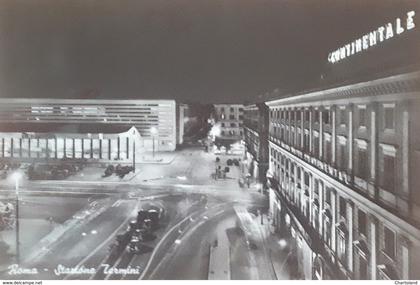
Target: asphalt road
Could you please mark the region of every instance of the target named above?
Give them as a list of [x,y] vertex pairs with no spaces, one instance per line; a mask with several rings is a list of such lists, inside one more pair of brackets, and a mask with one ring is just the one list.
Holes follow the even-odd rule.
[[[173,163],[166,165],[151,165],[140,169],[141,174],[128,183],[117,183],[62,181],[52,182],[42,181],[21,185],[21,202],[40,206],[35,216],[43,217],[52,216],[57,223],[69,226],[68,230],[58,235],[57,239],[40,249],[41,253],[30,261],[21,265],[25,268],[37,268],[38,275],[5,276],[9,279],[137,279],[208,279],[209,247],[215,238],[215,233],[226,233],[235,226],[234,204],[264,208],[267,204],[266,197],[246,189],[239,188],[236,180],[239,170],[232,171],[230,179],[214,181],[210,177],[216,165],[214,155],[196,149],[179,151]],[[137,268],[139,272],[134,274],[105,274],[99,273],[109,254],[108,248],[115,240],[116,235],[126,229],[128,221],[135,218],[137,208],[145,203],[156,204],[165,209],[165,219],[160,229],[156,232],[157,238],[147,244],[149,251],[142,254],[133,254],[126,251],[122,252],[113,266],[117,268]],[[60,265],[66,268],[74,267],[87,269],[88,273],[74,274],[58,274],[57,270]],[[7,198],[13,198],[13,190],[1,189],[0,195]],[[80,204],[72,203],[72,199],[84,202]],[[31,215],[25,209],[23,215]],[[64,198],[64,202],[54,202]]]

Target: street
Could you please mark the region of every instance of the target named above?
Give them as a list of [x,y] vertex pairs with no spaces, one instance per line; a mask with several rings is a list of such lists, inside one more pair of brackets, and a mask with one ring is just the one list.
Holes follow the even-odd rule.
[[[237,182],[241,175],[239,166],[233,166],[225,179],[213,180],[212,175],[217,165],[226,165],[226,161],[230,156],[207,153],[197,147],[175,152],[171,163],[161,164],[139,165],[136,175],[128,181],[115,182],[93,181],[94,177],[84,176],[84,180],[58,181],[53,184],[43,181],[25,181],[20,190],[20,232],[21,272],[12,270],[3,264],[2,278],[13,279],[18,274],[20,279],[151,279],[209,279],[210,248],[215,242],[228,249],[232,265],[227,265],[230,277],[234,279],[269,279],[274,277],[267,272],[257,273],[267,267],[258,260],[259,266],[254,262],[259,255],[250,250],[241,231],[234,205],[240,205],[254,212],[258,209],[266,210],[267,198],[254,189],[240,188]],[[125,249],[113,256],[110,252],[110,247],[116,240],[116,236],[127,230],[129,221],[134,220],[138,210],[152,205],[164,209],[164,214],[154,240],[146,243],[144,252],[137,254],[129,252]],[[5,201],[13,201],[13,192],[5,187],[0,189]],[[7,230],[7,236],[13,253],[15,246],[13,230]],[[36,274],[24,274],[25,270],[36,269]],[[30,237],[24,234],[29,226],[31,233]],[[247,262],[244,266],[240,262],[244,257]],[[13,258],[9,259],[10,264],[14,264]],[[220,162],[216,163],[216,157],[220,157]],[[6,231],[1,234],[6,237]]]

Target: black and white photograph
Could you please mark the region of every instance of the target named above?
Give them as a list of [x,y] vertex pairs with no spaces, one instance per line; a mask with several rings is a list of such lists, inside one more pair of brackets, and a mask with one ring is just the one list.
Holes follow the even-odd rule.
[[3,285],[36,285],[75,282],[92,283],[100,281],[127,282],[153,280],[170,283],[178,280],[212,280],[217,283],[233,280],[306,280],[392,280],[386,284],[415,285],[420,276],[420,0],[0,0],[0,279]]

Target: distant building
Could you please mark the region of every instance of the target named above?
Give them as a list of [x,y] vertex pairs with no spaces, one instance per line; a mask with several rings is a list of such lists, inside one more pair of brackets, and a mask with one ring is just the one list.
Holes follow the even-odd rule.
[[244,106],[239,104],[215,104],[214,107],[214,115],[213,113],[215,123],[220,132],[216,135],[216,139],[225,142],[233,142],[240,141],[243,137],[243,119]]
[[177,126],[176,131],[177,129],[176,138],[176,144],[179,145],[183,144],[184,140],[185,130],[185,126],[188,121],[189,111],[188,113],[189,107],[187,104],[177,104],[176,115],[176,122]]
[[246,105],[244,108],[244,130],[245,156],[243,163],[245,164],[247,173],[251,174],[254,179],[263,185],[266,185],[266,173],[268,168],[269,156],[268,136],[269,126],[269,109],[263,102],[258,104]]
[[73,158],[120,159],[130,159],[134,140],[136,151],[151,151],[154,144],[157,151],[174,151],[177,143],[176,104],[174,100],[91,100],[55,99],[0,99],[0,158],[56,158],[69,157]]

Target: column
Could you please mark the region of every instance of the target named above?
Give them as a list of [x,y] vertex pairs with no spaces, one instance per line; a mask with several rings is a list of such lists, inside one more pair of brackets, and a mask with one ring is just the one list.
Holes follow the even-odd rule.
[[82,152],[81,157],[84,158],[84,152],[85,154],[84,147],[84,143],[85,139],[83,137],[81,140],[81,150]]
[[378,229],[378,223],[376,217],[372,216],[371,214],[369,221],[370,219],[370,246],[369,244],[370,252],[370,259],[371,279],[373,280],[377,280],[377,255],[379,242],[379,238],[377,233]]
[[318,183],[319,199],[319,233],[322,240],[323,234],[323,227],[324,229],[323,220],[324,200],[324,188],[323,181],[322,183],[319,179]]
[[321,107],[320,106],[319,113],[319,158],[320,160],[324,160],[323,152],[324,140],[324,130],[323,113],[324,109]]
[[90,158],[93,158],[93,139],[91,136],[90,141]]
[[349,108],[349,114],[348,112],[349,117],[348,128],[348,159],[348,167],[349,173],[352,178],[351,178],[353,181],[353,130],[353,107],[350,103],[348,110]]
[[46,154],[45,156],[48,160],[49,156],[49,142],[47,137],[46,139],[46,145],[45,143],[46,149]]
[[331,113],[332,111],[331,117],[332,115],[332,126],[331,124],[332,130],[332,136],[331,140],[332,148],[332,157],[331,155],[332,160],[331,162],[334,167],[336,167],[336,118],[337,110],[336,106],[332,106],[331,109],[332,107]]
[[304,125],[305,121],[304,123],[305,116],[304,118],[305,113],[305,109],[303,108],[301,108],[301,117],[300,115],[301,119],[301,139],[300,143],[302,151],[304,148]]
[[40,140],[41,139],[37,138],[37,158],[41,157],[40,156],[40,152],[39,150],[40,144]]
[[300,207],[299,207],[301,212],[303,212],[304,204],[304,199],[305,187],[305,171],[303,167],[301,170],[301,183],[300,200]]
[[402,146],[401,144],[402,152],[402,189],[403,197],[408,197],[409,193],[409,113],[406,106],[404,106],[404,108],[402,116],[403,121],[402,124]]
[[311,173],[309,179],[309,224],[313,224],[313,214],[312,216],[313,209],[312,204],[313,206],[313,201],[314,181],[314,177]]
[[99,159],[102,159],[102,139],[99,139]]
[[336,221],[337,212],[336,209],[336,193],[335,189],[330,188],[331,194],[331,210],[332,220],[331,222],[332,226],[331,240],[332,248],[333,252],[336,252],[336,230],[335,226],[337,222]]
[[58,157],[58,140],[56,136],[54,137],[55,151],[55,159],[59,158]]
[[126,137],[126,159],[129,159],[129,139],[130,138]]
[[75,158],[75,138],[73,138],[72,141],[72,157]]
[[376,182],[377,158],[377,137],[378,133],[377,126],[377,108],[376,104],[372,104],[371,118],[370,127],[370,142],[371,140],[370,147],[370,185],[368,186],[369,190],[369,194],[371,197],[378,198],[378,192],[375,188]]
[[347,244],[348,260],[347,260],[349,271],[353,273],[353,218],[354,220],[353,213],[353,208],[354,206],[352,201],[348,200],[346,201],[347,209],[348,231],[348,239]]
[[309,153],[312,154],[313,152],[313,115],[312,108],[309,108],[309,140]]
[[117,157],[119,161],[120,158],[120,138],[118,135],[117,144]]
[[111,140],[109,137],[108,142],[108,159],[111,160]]
[[403,238],[401,243],[402,249],[402,279],[406,280],[410,279],[410,274],[409,276],[410,268],[409,249],[409,241],[408,241],[404,238]]
[[22,138],[19,138],[19,157],[22,158]]
[[11,157],[15,156],[14,155],[13,152],[14,154],[14,147],[13,143],[14,143],[13,137],[11,137],[10,140],[10,147]]
[[67,157],[66,147],[67,145],[67,141],[65,136],[63,139],[63,157]]
[[28,156],[30,159],[31,155],[31,139],[29,136],[28,143]]

